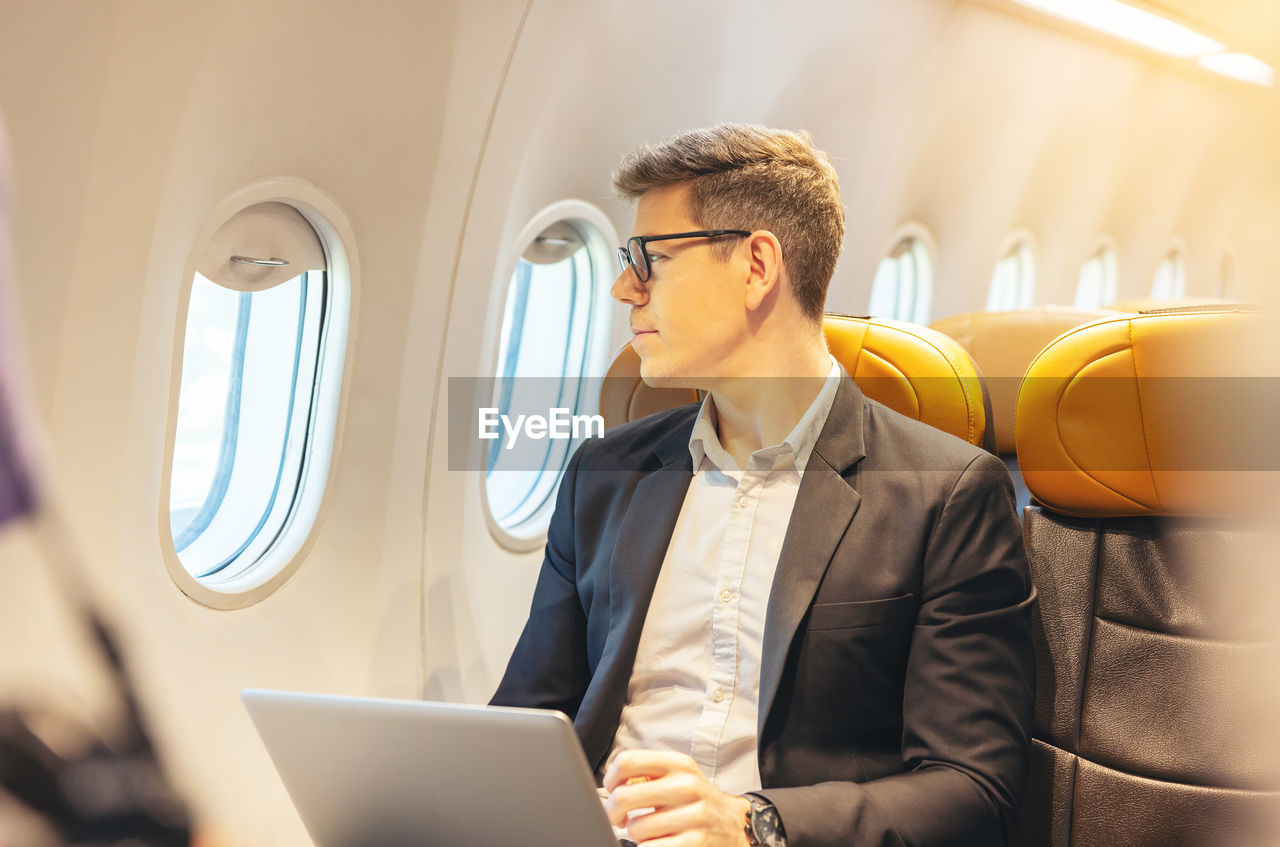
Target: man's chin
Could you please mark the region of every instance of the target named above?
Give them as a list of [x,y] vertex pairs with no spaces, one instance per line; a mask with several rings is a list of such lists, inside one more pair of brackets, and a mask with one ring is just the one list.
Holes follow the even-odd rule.
[[672,372],[642,360],[640,374],[642,381],[651,388],[699,388],[698,380],[690,376]]
[[692,381],[678,377],[666,376],[650,377],[642,376],[642,380],[647,387],[658,389],[667,389],[698,388]]

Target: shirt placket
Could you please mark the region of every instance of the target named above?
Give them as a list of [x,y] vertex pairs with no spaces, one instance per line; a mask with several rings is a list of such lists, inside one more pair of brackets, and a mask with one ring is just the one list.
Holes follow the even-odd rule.
[[735,698],[739,681],[739,626],[741,593],[762,477],[758,470],[750,469],[739,474],[730,505],[725,534],[717,569],[711,623],[711,643],[712,661],[702,708],[694,733],[692,756],[707,776],[714,779],[718,766],[718,750]]

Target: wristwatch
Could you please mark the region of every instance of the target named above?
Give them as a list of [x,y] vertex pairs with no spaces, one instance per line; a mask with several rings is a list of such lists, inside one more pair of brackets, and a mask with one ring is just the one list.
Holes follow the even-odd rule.
[[745,833],[750,847],[786,847],[786,839],[781,820],[776,807],[765,798],[755,794],[743,795],[751,804],[746,816]]

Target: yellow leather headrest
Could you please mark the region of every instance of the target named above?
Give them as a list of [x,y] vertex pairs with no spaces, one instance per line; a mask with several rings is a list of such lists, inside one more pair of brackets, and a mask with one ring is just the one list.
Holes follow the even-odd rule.
[[899,412],[957,436],[981,447],[988,432],[982,379],[972,359],[959,343],[941,333],[924,326],[890,320],[829,314],[824,317],[824,333],[831,353],[846,369],[865,395]]
[[1112,310],[1091,310],[1052,306],[1000,312],[972,312],[948,317],[932,323],[931,327],[958,341],[976,362],[986,382],[990,397],[996,446],[999,453],[1012,453],[1015,449],[1014,418],[1019,386],[1029,364],[1048,343],[1071,328],[1114,314]]
[[1054,340],[1032,363],[1021,386],[1016,413],[1017,454],[1022,477],[1034,497],[1053,511],[1088,517],[1136,515],[1219,516],[1253,507],[1263,478],[1250,470],[1270,463],[1263,455],[1275,435],[1261,431],[1274,427],[1273,379],[1247,379],[1275,375],[1267,372],[1262,315],[1252,311],[1193,308],[1162,313],[1117,316],[1081,326]]
[[[982,379],[968,354],[956,341],[927,327],[894,321],[830,314],[824,317],[824,331],[831,354],[847,370],[864,394],[899,412],[953,434],[973,444],[982,446],[987,432]],[[638,356],[629,343],[618,353],[607,374],[601,393],[601,412],[607,428],[658,411],[695,401],[697,397],[693,389],[653,389],[640,382]]]

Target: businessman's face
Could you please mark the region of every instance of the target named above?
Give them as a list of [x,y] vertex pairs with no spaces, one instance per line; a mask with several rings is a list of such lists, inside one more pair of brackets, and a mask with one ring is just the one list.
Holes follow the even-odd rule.
[[[706,387],[707,381],[742,373],[736,353],[747,327],[744,298],[747,263],[741,237],[727,260],[719,260],[710,248],[714,239],[698,237],[648,242],[645,246],[650,269],[647,281],[641,281],[634,265],[626,267],[611,288],[612,297],[631,306],[630,321],[633,347],[641,358],[641,377],[650,385]],[[687,205],[688,188],[684,184],[647,191],[638,201],[632,236],[651,236],[698,231],[707,229],[689,217]]]

